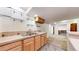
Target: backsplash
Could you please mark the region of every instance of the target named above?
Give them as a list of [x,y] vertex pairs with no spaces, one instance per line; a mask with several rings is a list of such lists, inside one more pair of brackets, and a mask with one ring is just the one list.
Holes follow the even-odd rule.
[[16,32],[2,32],[0,33],[0,37],[5,37],[10,36],[17,35],[21,34],[22,35],[26,33],[26,31],[18,31]]
[[[37,29],[35,22],[32,20],[27,20],[27,19],[22,22],[21,23],[19,19],[15,19],[15,22],[13,18],[6,17],[4,16],[0,16],[0,37],[12,36],[13,35],[24,34],[30,29],[34,31],[34,30],[38,30]],[[29,27],[28,25],[29,23]]]

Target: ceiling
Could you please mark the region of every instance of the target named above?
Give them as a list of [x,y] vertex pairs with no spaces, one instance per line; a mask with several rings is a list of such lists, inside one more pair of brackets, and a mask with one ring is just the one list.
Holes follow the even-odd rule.
[[[36,15],[36,14],[44,18],[46,22],[47,23],[51,23],[62,20],[68,20],[72,18],[79,17],[79,7],[32,7],[27,14],[27,15],[32,16]],[[28,8],[29,7],[20,7],[26,12]]]

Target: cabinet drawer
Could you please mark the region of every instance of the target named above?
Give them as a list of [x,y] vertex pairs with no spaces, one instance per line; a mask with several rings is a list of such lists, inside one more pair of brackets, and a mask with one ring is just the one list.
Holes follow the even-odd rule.
[[34,41],[34,37],[30,38],[28,38],[24,40],[24,43],[27,43],[31,41]]
[[18,46],[14,48],[7,51],[22,51],[22,46]]
[[9,50],[18,46],[21,46],[22,45],[21,41],[16,42],[12,43],[11,43],[0,47],[0,51],[5,51]]
[[48,39],[49,38],[45,37],[45,44],[48,43]]

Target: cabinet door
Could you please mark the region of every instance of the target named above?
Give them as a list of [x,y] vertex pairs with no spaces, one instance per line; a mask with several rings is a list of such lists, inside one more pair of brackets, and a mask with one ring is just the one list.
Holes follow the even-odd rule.
[[42,35],[40,40],[41,42],[40,41],[42,47],[44,44],[44,37]]
[[7,7],[1,7],[0,10],[0,15],[9,16],[9,17],[12,16],[12,9]]
[[9,50],[7,51],[22,51],[22,46],[18,46]]
[[22,14],[22,19],[25,20],[26,20],[27,17],[25,13]]
[[23,13],[18,11],[18,19],[23,20],[23,15],[24,17]]
[[34,51],[34,38],[30,38],[25,40],[24,41],[24,51]]
[[24,51],[34,51],[34,43],[33,42],[29,42],[29,43],[24,44]]
[[12,11],[12,17],[16,19],[21,19],[21,12],[14,9]]
[[21,16],[20,19],[22,20],[26,20],[26,14],[21,12]]
[[14,48],[18,46],[22,46],[22,42],[20,41],[16,42],[15,42],[8,44],[5,45],[0,47],[0,51],[7,51]]
[[35,50],[37,50],[41,47],[40,40],[40,36],[36,36],[35,39]]
[[48,41],[47,34],[44,35],[45,44],[49,42]]
[[45,37],[45,44],[48,43],[48,39],[49,38]]

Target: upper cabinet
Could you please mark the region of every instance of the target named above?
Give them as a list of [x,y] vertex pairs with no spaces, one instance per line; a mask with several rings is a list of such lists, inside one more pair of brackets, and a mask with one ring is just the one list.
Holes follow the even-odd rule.
[[21,17],[21,12],[17,11],[18,10],[13,9],[12,13],[12,17],[16,19],[20,19]]
[[38,16],[36,17],[35,18],[36,23],[40,23],[41,24],[45,23],[45,19],[41,18],[43,17]]
[[21,19],[26,20],[26,14],[25,13],[21,13]]
[[12,9],[10,8],[4,7],[6,8],[2,7],[0,9],[0,15],[7,16],[8,17],[12,16]]
[[27,19],[26,18],[26,14],[24,13],[13,9],[12,17],[16,19],[23,20]]
[[12,8],[5,7],[1,7],[3,8],[0,8],[0,15],[1,15],[5,16],[10,17],[21,20],[25,20],[26,18],[26,14],[22,12],[16,10]]

